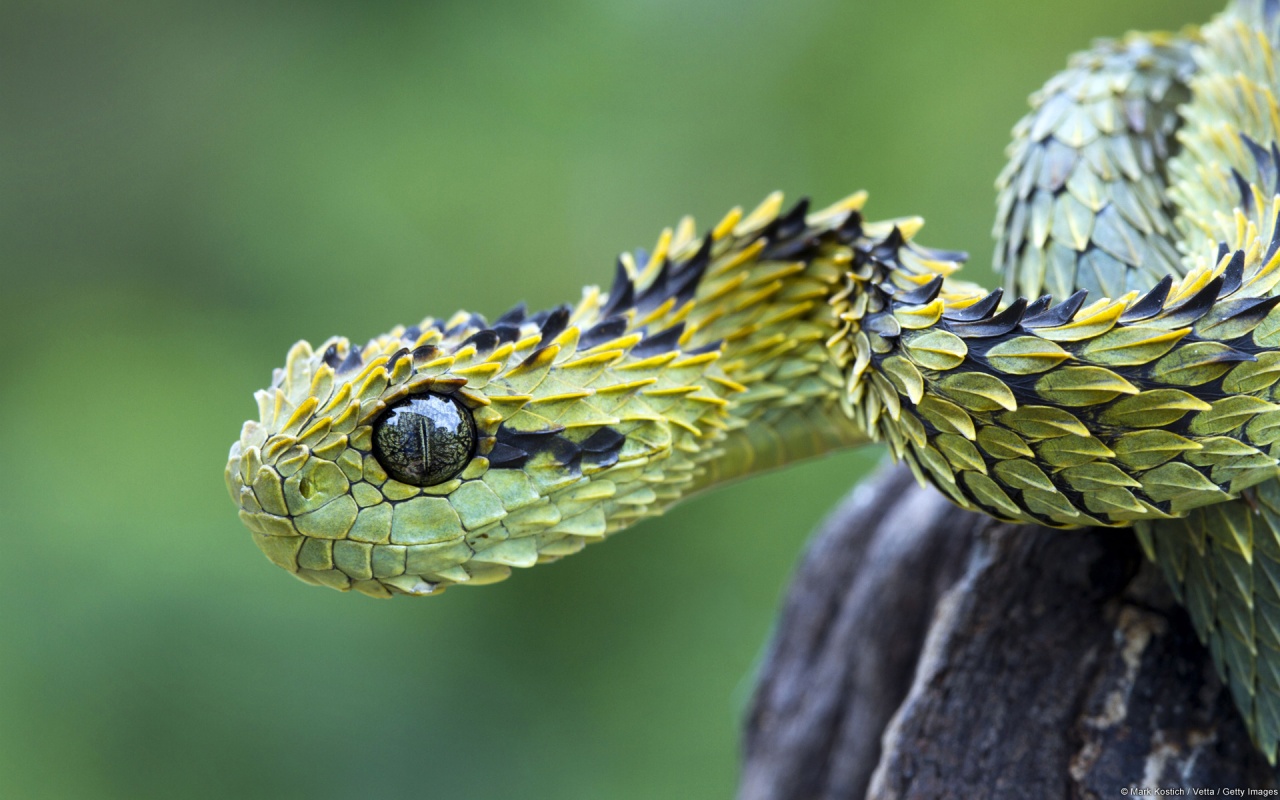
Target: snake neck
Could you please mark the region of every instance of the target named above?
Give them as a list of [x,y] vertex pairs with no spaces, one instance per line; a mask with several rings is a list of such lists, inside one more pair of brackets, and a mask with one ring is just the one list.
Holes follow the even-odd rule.
[[[715,448],[707,448],[707,484],[843,447],[877,440],[904,443],[902,411],[921,402],[916,385],[939,391],[934,384],[953,363],[941,355],[929,356],[930,345],[969,323],[974,333],[1019,317],[1028,305],[1021,299],[997,316],[1002,293],[951,278],[966,258],[964,253],[926,248],[913,241],[924,222],[917,217],[871,222],[861,214],[866,193],[860,193],[812,215],[805,200],[781,214],[781,195],[773,195],[744,220],[734,213],[708,233],[697,253],[660,269],[679,276],[695,271],[710,252],[719,254],[702,276],[689,304],[668,303],[681,343],[694,352],[715,352],[717,359],[708,384],[724,390],[727,424]],[[666,279],[647,279],[625,255],[610,297],[637,295],[636,284],[663,285]],[[904,356],[921,370],[918,381],[903,381],[898,373]],[[725,235],[726,224],[734,223],[733,236]],[[657,249],[667,252],[665,237]],[[648,325],[665,326],[648,317]]]
[[[729,480],[880,438],[881,431],[873,424],[875,396],[866,386],[882,379],[865,373],[876,328],[894,298],[910,300],[914,293],[932,290],[932,282],[955,271],[964,255],[928,250],[911,241],[923,223],[917,218],[869,223],[861,213],[866,193],[860,193],[812,214],[805,199],[784,213],[777,193],[745,217],[737,210],[699,240],[689,219],[660,239],[653,255],[640,252],[622,256],[612,289],[600,307],[583,316],[605,319],[627,305],[631,329],[645,328],[648,342],[667,340],[667,347],[639,346],[628,353],[627,369],[644,372],[668,363],[705,359],[696,383],[723,403],[722,413],[687,427],[677,402],[665,408],[676,461],[687,460],[692,479],[680,496]],[[946,294],[957,307],[984,295],[978,288],[947,281]]]

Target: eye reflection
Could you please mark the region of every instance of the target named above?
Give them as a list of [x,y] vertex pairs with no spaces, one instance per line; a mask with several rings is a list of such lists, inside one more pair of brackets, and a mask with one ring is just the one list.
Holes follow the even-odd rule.
[[373,425],[373,451],[376,459],[390,477],[401,482],[419,486],[431,486],[450,480],[465,468],[474,451],[476,439],[474,424],[470,412],[451,397],[433,394],[424,394],[407,398],[384,412]]

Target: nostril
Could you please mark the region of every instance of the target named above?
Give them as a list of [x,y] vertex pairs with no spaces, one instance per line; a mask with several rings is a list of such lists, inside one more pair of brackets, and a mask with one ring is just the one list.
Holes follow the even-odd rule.
[[301,480],[298,487],[300,495],[305,499],[309,499],[312,495],[314,491],[314,487],[311,479],[308,477]]

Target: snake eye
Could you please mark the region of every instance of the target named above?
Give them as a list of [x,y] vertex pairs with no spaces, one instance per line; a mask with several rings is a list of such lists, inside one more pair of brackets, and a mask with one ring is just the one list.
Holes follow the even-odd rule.
[[451,397],[434,394],[423,394],[407,398],[386,410],[374,423],[372,444],[375,457],[384,470],[395,480],[416,486],[433,486],[449,480],[462,471],[472,457],[476,442],[475,428],[470,412]]

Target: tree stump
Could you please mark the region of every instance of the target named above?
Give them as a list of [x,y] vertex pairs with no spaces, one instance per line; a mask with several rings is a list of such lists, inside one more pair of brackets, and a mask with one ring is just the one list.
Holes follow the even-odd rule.
[[884,470],[858,487],[822,527],[796,571],[746,722],[739,800],[882,798],[1115,798],[1131,787],[1275,787],[1274,773],[1253,745],[1207,653],[1155,567],[1144,559],[1133,534],[1122,530],[1061,531],[1002,523],[957,508],[899,467]]

